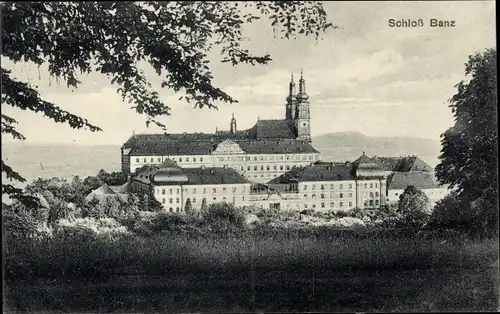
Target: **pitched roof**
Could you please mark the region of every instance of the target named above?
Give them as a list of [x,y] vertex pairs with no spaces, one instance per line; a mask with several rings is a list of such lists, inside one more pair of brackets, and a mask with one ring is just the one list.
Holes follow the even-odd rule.
[[352,163],[354,167],[354,168],[375,169],[382,169],[384,168],[382,164],[375,158],[372,158],[368,157],[363,151],[363,154],[357,159]]
[[[138,141],[130,150],[129,155],[136,156],[167,155],[210,155],[216,149],[218,144],[223,141],[222,139],[206,141],[172,140],[159,138],[158,140],[146,139]],[[247,154],[266,154],[319,153],[308,141],[292,139],[258,140],[250,140],[234,140]]]
[[254,127],[256,139],[294,139],[297,137],[293,120],[259,120]]
[[429,172],[394,172],[392,176],[389,179],[388,185],[388,189],[393,190],[397,190],[404,189],[409,186],[414,186],[420,189],[426,189],[437,188],[441,187],[433,173]]
[[355,178],[352,173],[352,168],[348,165],[339,165],[331,164],[327,165],[323,164],[316,164],[300,167],[295,167],[284,174],[268,182],[268,184],[282,184],[294,182],[302,182],[325,181],[335,181],[354,180]]
[[245,177],[240,174],[235,170],[231,168],[184,168],[183,172],[188,178],[187,185],[199,185],[222,184],[241,184],[250,183]]
[[373,159],[378,160],[383,167],[385,169],[389,171],[409,172],[410,171],[422,171],[433,172],[434,170],[432,167],[416,156],[409,156],[405,157],[373,157]]
[[138,171],[134,179],[148,184],[151,183],[158,185],[181,184],[186,185],[199,185],[222,184],[236,184],[251,183],[247,179],[232,168],[215,167],[205,168],[184,168],[178,167],[178,171],[173,172],[169,172],[169,169],[163,168],[159,166],[150,165],[152,166],[142,167],[142,171]]
[[401,157],[373,157],[373,159],[377,160],[384,170],[391,171],[395,171],[400,164],[401,162]]
[[130,182],[131,181],[128,181],[122,185],[118,186],[108,186],[116,193],[121,194],[125,194],[131,192],[132,188]]

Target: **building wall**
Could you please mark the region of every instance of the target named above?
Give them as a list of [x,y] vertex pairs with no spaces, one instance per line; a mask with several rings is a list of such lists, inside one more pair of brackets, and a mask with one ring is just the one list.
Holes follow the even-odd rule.
[[301,209],[314,209],[319,211],[324,210],[347,210],[356,206],[356,182],[353,180],[348,180],[344,181],[329,181],[307,182],[299,182],[299,196]]
[[[444,198],[449,192],[447,188],[445,187],[439,187],[441,188],[422,189],[422,192],[424,192],[430,200],[433,207],[435,203]],[[404,189],[389,189],[387,193],[387,200],[388,204],[396,204],[399,200],[400,195],[404,193]]]
[[155,198],[162,204],[166,211],[177,212],[183,212],[188,198],[191,200],[192,208],[195,209],[201,209],[202,202],[205,197],[207,205],[222,202],[232,203],[237,206],[247,206],[250,202],[250,186],[249,182],[244,184],[229,184],[207,185],[157,185],[153,186]]
[[262,183],[267,182],[281,175],[294,167],[305,166],[310,164],[320,159],[320,153],[310,153],[306,154],[246,154],[224,155],[220,154],[214,155],[197,155],[171,156],[167,155],[157,156],[130,156],[130,172],[134,174],[136,170],[145,165],[152,164],[158,165],[164,162],[167,158],[176,162],[180,167],[187,168],[197,168],[202,166],[209,167],[221,167],[226,166],[234,169],[251,181]]

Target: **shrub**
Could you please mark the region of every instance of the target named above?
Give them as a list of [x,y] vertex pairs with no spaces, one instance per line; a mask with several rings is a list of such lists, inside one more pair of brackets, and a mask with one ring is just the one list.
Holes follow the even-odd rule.
[[207,224],[212,225],[217,228],[226,229],[235,227],[237,228],[241,228],[244,226],[245,218],[243,211],[232,204],[226,203],[218,203],[216,204],[212,204],[205,210],[201,211],[202,220]]
[[313,215],[315,211],[313,210],[315,209],[305,209],[301,211],[300,214],[305,215]]

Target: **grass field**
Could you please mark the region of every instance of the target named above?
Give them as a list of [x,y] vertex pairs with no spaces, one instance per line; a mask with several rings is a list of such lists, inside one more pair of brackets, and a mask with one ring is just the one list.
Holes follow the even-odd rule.
[[498,305],[498,241],[461,239],[447,240],[417,236],[391,236],[321,232],[304,235],[294,232],[276,232],[265,235],[257,232],[246,232],[236,235],[193,237],[184,236],[126,237],[65,237],[16,246],[16,253],[10,252],[6,264],[8,270],[17,269],[18,277],[7,282],[4,294],[6,308],[4,312],[14,311],[55,312],[176,312],[313,311],[495,311]]

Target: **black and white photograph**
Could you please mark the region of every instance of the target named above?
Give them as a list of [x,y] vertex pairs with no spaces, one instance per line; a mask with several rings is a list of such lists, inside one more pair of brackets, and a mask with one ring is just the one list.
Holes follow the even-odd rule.
[[496,15],[495,1],[232,1],[16,2],[4,1],[0,2],[1,54],[1,128],[3,313],[183,313],[500,312]]

